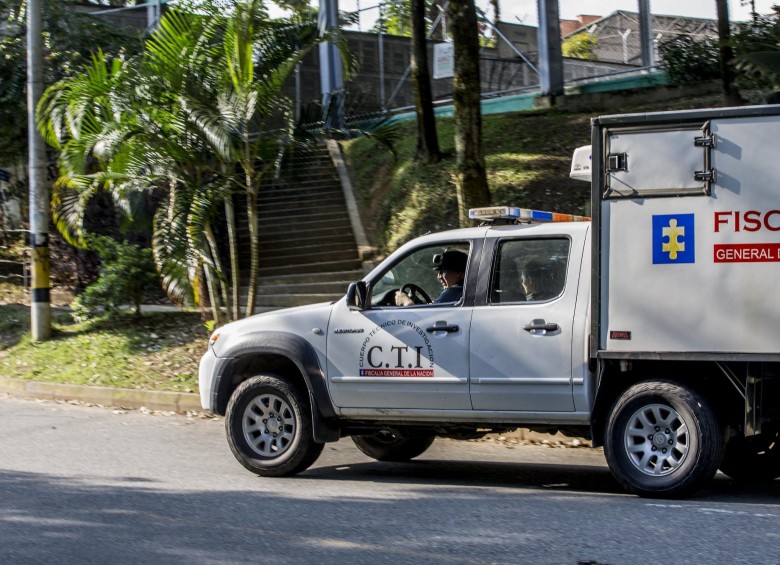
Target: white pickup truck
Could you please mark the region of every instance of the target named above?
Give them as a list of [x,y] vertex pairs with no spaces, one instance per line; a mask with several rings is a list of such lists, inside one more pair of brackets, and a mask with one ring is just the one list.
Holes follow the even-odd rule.
[[[381,461],[407,461],[423,453],[437,437],[467,439],[520,427],[585,437],[601,447],[617,481],[630,492],[649,497],[682,497],[692,494],[720,471],[736,480],[772,480],[780,475],[780,183],[780,105],[607,116],[592,119],[592,146],[575,151],[571,176],[592,182],[592,219],[503,207],[474,210],[472,216],[482,225],[423,236],[401,246],[362,280],[354,282],[340,301],[264,313],[216,329],[200,365],[200,391],[203,408],[225,416],[228,443],[239,462],[251,471],[268,477],[301,473],[317,459],[325,443],[349,436],[366,455]],[[456,302],[438,302],[437,262],[448,249],[468,255],[462,294]],[[410,295],[414,305],[395,306],[398,289]]]

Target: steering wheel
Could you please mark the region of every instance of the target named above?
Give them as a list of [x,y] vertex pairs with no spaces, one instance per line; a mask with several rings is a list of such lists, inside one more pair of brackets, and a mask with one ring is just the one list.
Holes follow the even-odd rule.
[[416,304],[427,304],[432,303],[432,300],[426,292],[420,287],[415,284],[411,283],[406,283],[401,287],[401,291],[408,295],[414,302]]
[[372,301],[372,306],[395,306],[395,294],[400,289],[394,288],[387,291],[382,295],[378,298]]

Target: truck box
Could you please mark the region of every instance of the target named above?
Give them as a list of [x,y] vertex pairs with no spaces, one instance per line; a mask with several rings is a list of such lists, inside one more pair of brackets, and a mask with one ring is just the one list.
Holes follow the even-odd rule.
[[594,356],[699,359],[726,354],[743,357],[756,354],[762,359],[776,359],[780,351],[780,293],[776,292],[780,269],[780,183],[778,179],[780,151],[780,105],[723,109],[607,116],[592,119],[593,175],[592,190],[594,237],[594,296],[591,344]]

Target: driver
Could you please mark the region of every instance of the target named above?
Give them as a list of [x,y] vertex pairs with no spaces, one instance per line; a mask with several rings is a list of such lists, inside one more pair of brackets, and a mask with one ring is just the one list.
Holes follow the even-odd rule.
[[[446,303],[457,302],[461,299],[463,292],[463,285],[468,256],[464,252],[457,250],[448,250],[443,253],[434,257],[435,266],[433,267],[437,272],[437,278],[444,290],[432,303]],[[395,302],[397,306],[409,306],[415,304],[414,300],[407,294],[398,290],[395,295]]]

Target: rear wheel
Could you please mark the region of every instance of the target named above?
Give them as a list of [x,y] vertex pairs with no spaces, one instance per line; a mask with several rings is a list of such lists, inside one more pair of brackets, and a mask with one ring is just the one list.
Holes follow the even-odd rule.
[[665,381],[649,381],[633,385],[618,398],[609,415],[604,447],[606,459],[615,478],[629,491],[642,496],[676,498],[691,494],[714,476],[723,457],[723,437],[714,412],[705,399],[696,392],[674,383]]
[[225,419],[227,439],[233,454],[244,467],[258,475],[272,477],[292,475],[303,471],[316,461],[323,449],[324,444],[314,442],[310,407],[306,398],[287,382],[275,376],[266,375],[253,377],[241,383],[232,396],[228,405]]
[[436,435],[424,435],[408,437],[400,436],[390,430],[384,430],[373,435],[361,436],[353,436],[352,440],[361,452],[370,457],[379,461],[396,462],[403,462],[408,461],[422,454],[431,446],[435,439]]
[[776,432],[754,438],[736,437],[731,439],[726,445],[724,457],[719,469],[725,474],[737,482],[771,481],[780,476],[780,432]]

